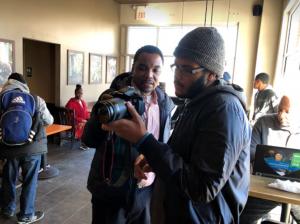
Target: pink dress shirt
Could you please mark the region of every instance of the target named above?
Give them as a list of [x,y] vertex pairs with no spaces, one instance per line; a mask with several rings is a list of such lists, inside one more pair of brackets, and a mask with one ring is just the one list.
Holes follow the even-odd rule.
[[[157,96],[156,91],[152,91],[151,95],[149,96],[143,96],[143,97],[145,104],[145,111],[143,115],[144,119],[144,121],[147,131],[150,133],[158,140],[159,136],[160,128],[160,119],[159,108],[157,100]],[[155,178],[155,173],[151,172],[145,173],[146,177],[147,175],[147,180],[138,180],[138,186],[139,188],[148,186],[152,184]],[[138,89],[132,79],[131,85]]]

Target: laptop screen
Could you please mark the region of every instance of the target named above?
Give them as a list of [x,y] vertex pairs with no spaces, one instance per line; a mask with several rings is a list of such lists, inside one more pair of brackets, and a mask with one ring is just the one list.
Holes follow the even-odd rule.
[[300,150],[296,149],[280,147],[271,146],[267,145],[257,145],[256,150],[254,162],[253,173],[255,175],[284,179],[295,180],[300,181]]

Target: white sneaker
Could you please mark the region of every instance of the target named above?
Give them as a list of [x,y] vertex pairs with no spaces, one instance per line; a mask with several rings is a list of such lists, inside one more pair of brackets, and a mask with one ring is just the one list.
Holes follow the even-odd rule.
[[42,211],[35,211],[35,215],[34,213],[33,217],[29,218],[25,218],[21,220],[16,221],[20,224],[27,224],[32,223],[38,221],[44,217],[44,212]]
[[89,147],[88,147],[82,143],[79,148],[85,151],[89,149]]

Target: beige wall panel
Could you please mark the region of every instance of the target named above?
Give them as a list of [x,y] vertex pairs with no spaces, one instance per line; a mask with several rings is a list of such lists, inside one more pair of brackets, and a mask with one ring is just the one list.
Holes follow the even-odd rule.
[[[85,52],[84,72],[84,82],[83,86],[84,94],[83,99],[87,102],[97,100],[101,92],[108,88],[110,84],[105,84],[105,72],[103,74],[103,84],[91,85],[88,84],[88,68],[89,52],[102,54],[103,56],[110,55],[118,56],[120,51],[120,4],[110,0],[66,0],[62,1],[58,0],[47,1],[33,0],[29,1],[17,0],[11,0],[7,1],[1,1],[0,14],[0,38],[15,40],[16,46],[16,71],[23,72],[23,64],[22,39],[25,38],[59,44],[61,45],[60,52],[61,58],[59,88],[60,94],[59,105],[65,105],[69,99],[74,96],[75,85],[67,85],[67,50],[71,49]],[[105,71],[105,66],[102,70]]]
[[282,20],[283,2],[282,0],[264,0],[263,11],[261,25],[261,30],[260,32],[256,66],[255,75],[262,72],[268,73],[270,76],[270,84],[273,84],[275,75],[278,52],[279,43],[281,27]]

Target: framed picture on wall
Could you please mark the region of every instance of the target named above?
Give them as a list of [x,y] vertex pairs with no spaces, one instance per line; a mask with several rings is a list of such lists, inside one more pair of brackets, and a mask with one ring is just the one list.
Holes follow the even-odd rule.
[[117,74],[117,57],[110,56],[106,56],[106,83],[111,83],[113,81]]
[[89,56],[89,84],[97,84],[102,83],[102,55],[98,54],[90,53]]
[[4,87],[3,86],[8,79],[9,75],[13,72],[15,72],[15,41],[10,40],[0,39],[0,87]]
[[72,50],[68,50],[68,52],[67,63],[68,63],[67,67],[68,81],[67,79],[68,85],[77,84],[83,84],[84,82],[84,52]]

